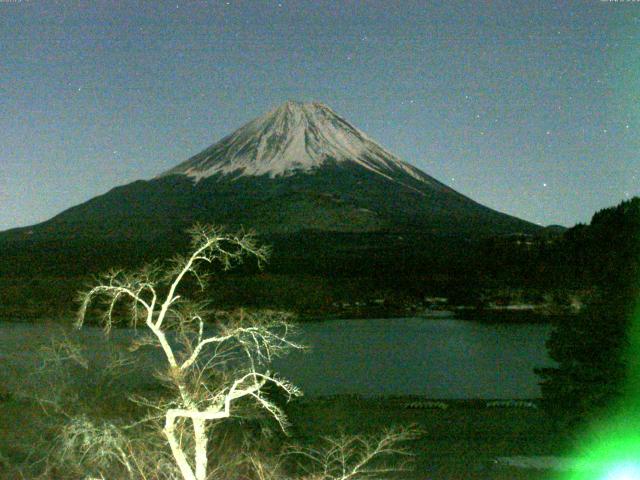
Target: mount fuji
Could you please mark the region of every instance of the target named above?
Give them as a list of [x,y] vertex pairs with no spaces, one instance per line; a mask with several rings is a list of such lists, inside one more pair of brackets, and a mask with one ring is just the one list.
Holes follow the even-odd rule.
[[398,158],[325,105],[318,103],[301,103],[289,101],[245,125],[205,150],[150,180],[141,180],[119,187],[63,212],[42,224],[0,232],[0,241],[14,245],[26,240],[33,247],[37,242],[68,244],[83,239],[103,247],[111,242],[137,243],[131,240],[141,240],[152,250],[158,239],[174,238],[195,222],[201,222],[251,228],[268,237],[340,234],[345,235],[429,235],[443,238],[476,239],[487,236],[538,232],[542,227],[481,205]]
[[366,169],[387,179],[409,188],[400,181],[404,174],[437,188],[439,184],[416,168],[402,161],[370,139],[366,135],[339,116],[328,107],[319,103],[301,103],[289,101],[274,110],[250,122],[224,139],[165,173],[164,175],[183,174],[197,181],[218,174],[232,177],[266,175],[271,178],[291,176],[297,173],[309,173],[330,163],[341,164],[348,163]]

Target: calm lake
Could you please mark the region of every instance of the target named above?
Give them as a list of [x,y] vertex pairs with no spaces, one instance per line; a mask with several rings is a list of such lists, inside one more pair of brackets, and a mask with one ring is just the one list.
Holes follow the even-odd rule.
[[[306,395],[360,394],[365,395],[423,395],[431,398],[466,399],[470,398],[513,399],[539,397],[540,392],[534,368],[554,365],[546,353],[545,342],[552,327],[542,324],[488,324],[446,317],[436,319],[414,318],[348,320],[332,320],[301,324],[300,340],[310,348],[305,352],[295,352],[275,362],[274,370],[303,389]],[[32,361],[34,348],[47,342],[52,330],[31,324],[0,323],[0,358],[18,375],[19,363]],[[81,331],[74,331],[70,334],[88,344],[104,346],[104,339],[99,329],[86,327]],[[112,333],[112,343],[122,346],[132,333],[126,329]]]

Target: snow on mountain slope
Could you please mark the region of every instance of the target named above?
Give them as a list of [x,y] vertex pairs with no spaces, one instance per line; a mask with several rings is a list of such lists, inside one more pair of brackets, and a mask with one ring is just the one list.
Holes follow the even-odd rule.
[[266,175],[270,177],[288,176],[301,172],[309,172],[321,166],[327,161],[342,162],[352,162],[398,183],[398,174],[406,174],[421,182],[440,189],[446,187],[414,167],[402,161],[372,140],[325,105],[318,103],[301,103],[289,101],[279,107],[252,121],[205,150],[161,175],[184,174],[197,181],[218,174],[229,175],[233,177]]

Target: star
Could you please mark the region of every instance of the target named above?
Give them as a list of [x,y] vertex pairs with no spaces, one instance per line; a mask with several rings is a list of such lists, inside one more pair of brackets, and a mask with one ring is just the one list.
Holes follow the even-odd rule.
[[543,183],[543,187],[547,188],[545,187],[547,187],[547,183]]
[[551,131],[547,130],[546,133],[546,135],[551,135]]

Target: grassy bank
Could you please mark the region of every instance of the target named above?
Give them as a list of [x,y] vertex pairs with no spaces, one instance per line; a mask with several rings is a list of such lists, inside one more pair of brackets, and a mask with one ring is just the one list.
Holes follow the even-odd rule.
[[[409,446],[415,455],[413,472],[404,472],[396,478],[441,480],[448,479],[539,479],[552,478],[548,472],[501,467],[494,462],[495,458],[507,456],[556,455],[562,451],[562,441],[544,414],[535,408],[497,406],[490,409],[484,401],[467,401],[429,402],[415,398],[388,398],[368,399],[338,396],[330,398],[303,399],[289,404],[287,410],[292,425],[290,441],[311,445],[318,444],[323,436],[340,434],[372,434],[391,425],[416,424],[423,433]],[[36,445],[43,449],[56,436],[51,426],[54,418],[43,416],[41,406],[5,395],[0,400],[0,471],[2,478],[14,478],[19,468],[25,469],[46,452],[33,450]],[[111,415],[128,415],[134,413],[123,406],[112,405]]]
[[[488,408],[485,401],[440,401],[432,403],[411,398],[365,399],[351,397],[336,397],[332,399],[320,399],[295,403],[289,409],[296,433],[312,444],[325,435],[333,435],[342,431],[349,433],[372,433],[393,424],[416,424],[424,433],[410,446],[415,453],[415,471],[408,473],[402,473],[401,478],[442,480],[449,479],[541,479],[550,478],[550,472],[520,470],[499,466],[494,462],[497,457],[512,456],[557,455],[563,450],[563,439],[554,431],[551,423],[544,413],[532,408],[500,407]],[[421,404],[427,408],[414,408]]]

